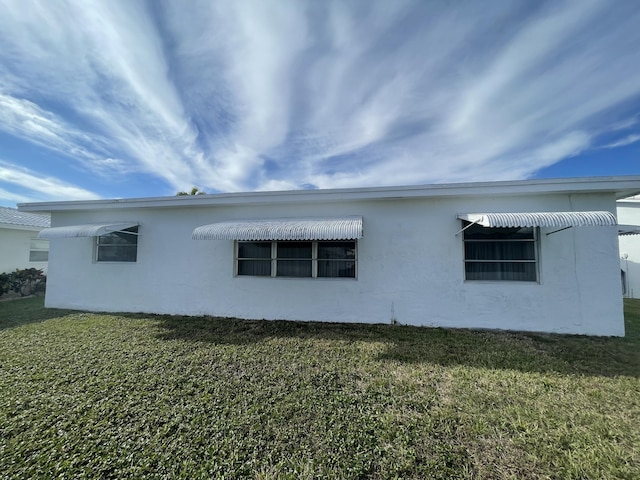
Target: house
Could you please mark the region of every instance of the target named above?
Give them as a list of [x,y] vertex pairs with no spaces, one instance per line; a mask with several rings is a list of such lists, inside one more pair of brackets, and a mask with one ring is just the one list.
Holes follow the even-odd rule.
[[619,240],[620,258],[620,264],[623,292],[625,297],[632,298],[640,298],[640,236],[640,226],[640,196],[635,196],[620,200],[617,202],[617,209],[618,219],[620,224],[619,228],[620,236]]
[[119,311],[266,319],[406,324],[428,326],[501,329],[617,336],[624,334],[615,200],[640,193],[640,176],[470,183],[390,187],[216,194],[208,195],[19,204],[22,211],[51,213],[52,226],[39,235],[51,241],[46,306],[101,311]]
[[49,241],[45,239],[39,239],[38,234],[42,229],[50,227],[50,220],[49,215],[26,213],[9,207],[0,207],[0,273],[7,273],[17,269],[36,268],[46,272],[49,246]]

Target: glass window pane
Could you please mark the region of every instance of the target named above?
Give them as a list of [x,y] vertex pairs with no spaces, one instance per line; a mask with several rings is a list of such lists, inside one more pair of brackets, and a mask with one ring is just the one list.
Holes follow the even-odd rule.
[[135,233],[138,231],[138,227],[133,227],[119,232],[114,232],[104,235],[98,237],[98,244],[103,245],[137,245],[138,237]]
[[[485,227],[475,224],[464,231],[464,239],[471,239],[534,239],[533,227],[496,228]],[[469,224],[465,221],[463,227]]]
[[257,276],[271,276],[271,260],[238,260],[238,275]]
[[31,239],[30,244],[30,248],[33,250],[48,250],[49,248],[49,241],[44,239]]
[[477,225],[472,225],[464,232],[465,274],[465,280],[530,281],[537,281],[535,229],[531,227],[518,228],[488,228]]
[[516,281],[537,281],[536,266],[534,262],[517,263],[507,262],[467,262],[465,265],[466,280],[493,280]]
[[355,259],[355,242],[318,242],[318,259]]
[[312,242],[277,242],[277,258],[306,259],[312,257]]
[[29,261],[32,262],[44,262],[48,261],[48,251],[38,250],[34,250],[30,251]]
[[124,245],[99,245],[97,252],[97,262],[136,262],[137,258],[137,246]]
[[97,237],[97,262],[137,262],[138,227],[136,226],[124,230],[120,232],[114,232]]
[[238,245],[238,257],[241,258],[267,258],[267,259],[271,257],[271,242],[240,242]]
[[527,241],[499,242],[484,241],[480,242],[465,242],[465,258],[468,260],[535,260],[535,243],[532,241]]
[[332,277],[336,278],[341,277],[346,277],[355,278],[355,261],[340,261],[318,260],[318,268],[317,277]]
[[276,266],[275,276],[284,277],[304,277],[308,278],[314,275],[314,261],[312,257],[316,247],[313,243],[317,243],[317,251],[318,255],[316,276],[321,277],[335,277],[356,278],[356,241],[276,241],[274,242],[238,242],[237,275],[273,276],[271,256],[273,243],[275,244]]
[[130,235],[125,236],[129,238],[125,238],[121,237],[116,234],[111,234],[107,235],[98,237],[98,243],[101,245],[133,245],[137,243],[137,237]]
[[311,260],[277,260],[277,276],[296,277],[312,277],[312,264]]

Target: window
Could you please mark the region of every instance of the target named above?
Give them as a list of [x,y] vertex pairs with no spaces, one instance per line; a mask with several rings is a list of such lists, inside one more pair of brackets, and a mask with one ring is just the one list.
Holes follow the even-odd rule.
[[275,242],[276,252],[276,276],[295,277],[313,277],[313,242]]
[[138,226],[110,233],[96,237],[96,262],[137,262]]
[[271,242],[243,242],[238,244],[237,275],[263,276],[271,276],[271,251],[272,249]]
[[356,241],[345,241],[341,242],[317,242],[317,277],[340,277],[355,278],[356,274]]
[[468,227],[464,232],[464,245],[465,279],[473,281],[481,280],[496,281],[521,281],[534,282],[538,280],[536,233],[537,229],[530,227],[500,228],[489,228],[467,222],[463,223]]
[[30,240],[29,262],[48,262],[49,244],[49,240],[39,239],[35,238]]
[[267,276],[321,278],[356,278],[356,241],[268,241],[266,242],[237,242],[236,273],[240,276]]

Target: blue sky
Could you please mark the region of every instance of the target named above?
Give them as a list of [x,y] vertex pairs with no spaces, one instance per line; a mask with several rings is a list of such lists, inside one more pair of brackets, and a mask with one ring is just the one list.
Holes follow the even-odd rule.
[[524,1],[279,0],[67,1],[0,0],[0,205],[13,206],[18,202],[169,195],[196,186],[208,192],[327,188],[559,177],[640,174],[640,2],[620,0]]

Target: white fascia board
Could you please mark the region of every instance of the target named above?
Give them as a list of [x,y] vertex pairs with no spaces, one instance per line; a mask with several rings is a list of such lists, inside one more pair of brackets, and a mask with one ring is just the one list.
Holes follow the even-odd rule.
[[631,177],[606,177],[489,182],[442,184],[390,187],[375,187],[339,189],[305,190],[257,192],[211,194],[212,195],[179,196],[79,201],[24,203],[18,204],[18,210],[30,212],[79,211],[128,208],[148,208],[209,207],[237,205],[268,205],[294,203],[337,202],[362,200],[461,197],[527,195],[583,193],[610,193],[615,194],[616,199],[628,197],[640,193],[640,175]]

